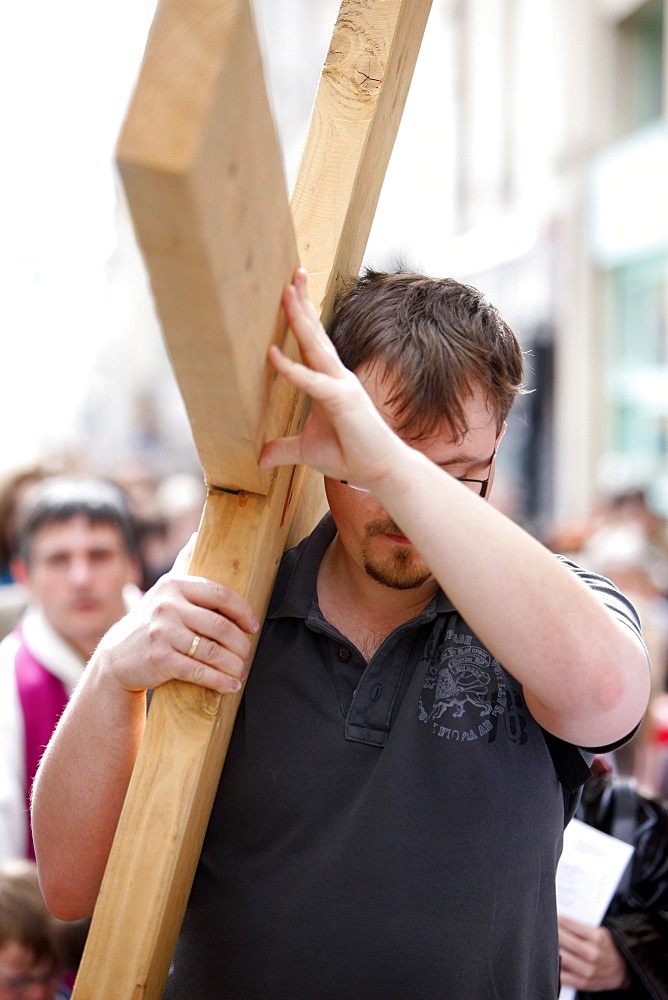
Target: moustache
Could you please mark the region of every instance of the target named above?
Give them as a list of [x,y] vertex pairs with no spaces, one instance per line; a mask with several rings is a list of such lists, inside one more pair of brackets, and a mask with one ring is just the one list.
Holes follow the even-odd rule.
[[372,537],[378,535],[390,534],[403,536],[404,532],[394,521],[389,519],[379,519],[369,522],[366,526],[366,533],[368,537]]

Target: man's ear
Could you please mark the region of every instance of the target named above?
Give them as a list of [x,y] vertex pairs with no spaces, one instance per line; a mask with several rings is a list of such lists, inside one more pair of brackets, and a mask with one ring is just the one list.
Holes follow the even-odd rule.
[[15,581],[27,587],[29,584],[30,574],[28,566],[24,560],[18,557],[12,557],[10,564],[11,574]]

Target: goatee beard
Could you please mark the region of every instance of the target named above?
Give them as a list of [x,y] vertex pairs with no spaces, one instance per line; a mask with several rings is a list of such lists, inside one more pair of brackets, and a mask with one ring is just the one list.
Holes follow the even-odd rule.
[[374,554],[373,539],[380,535],[391,535],[404,536],[401,530],[391,519],[373,521],[366,525],[366,533],[362,543],[362,553],[364,569],[369,576],[377,582],[391,589],[406,590],[418,588],[428,581],[432,575],[412,547],[396,545],[387,558],[381,559]]

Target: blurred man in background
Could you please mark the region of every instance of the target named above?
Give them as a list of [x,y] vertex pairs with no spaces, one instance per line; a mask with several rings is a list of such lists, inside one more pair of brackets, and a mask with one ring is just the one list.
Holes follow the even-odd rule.
[[127,610],[137,592],[139,572],[132,518],[126,496],[115,485],[91,477],[57,477],[46,478],[27,495],[19,519],[18,554],[12,565],[14,577],[23,585],[30,605],[17,625],[0,645],[0,860],[34,856],[29,823],[29,795],[36,767],[55,725],[100,638]]

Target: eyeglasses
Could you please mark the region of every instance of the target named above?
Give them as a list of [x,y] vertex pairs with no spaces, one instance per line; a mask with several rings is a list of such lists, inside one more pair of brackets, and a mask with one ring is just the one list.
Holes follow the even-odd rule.
[[[489,483],[491,478],[492,466],[497,452],[496,447],[493,453],[489,460],[489,472],[487,477],[483,480],[464,477],[455,477],[458,481],[482,498],[486,497],[489,487]],[[368,489],[355,485],[345,480],[340,480],[341,484],[346,485],[350,488],[365,493],[370,493]]]
[[486,497],[488,491],[492,470],[493,463],[497,452],[496,447],[489,461],[489,469],[488,476],[483,480],[475,479],[464,477],[456,477],[458,481],[466,486],[482,498]]

